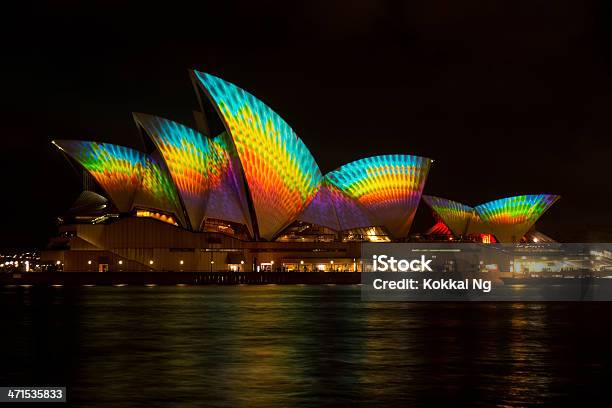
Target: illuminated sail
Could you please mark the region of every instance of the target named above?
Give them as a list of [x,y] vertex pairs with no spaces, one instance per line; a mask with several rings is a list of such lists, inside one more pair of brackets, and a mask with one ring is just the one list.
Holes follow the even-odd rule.
[[376,224],[366,210],[354,199],[337,187],[331,184],[326,178],[325,185],[329,192],[332,203],[337,217],[340,230],[348,230],[373,226]]
[[375,224],[368,215],[366,210],[355,200],[344,193],[341,190],[325,181],[316,196],[309,205],[299,217],[300,220],[314,224],[321,225],[337,231],[342,231],[359,228],[374,226]]
[[503,243],[510,242],[519,242],[525,234],[548,208],[549,208],[561,197],[557,195],[543,194],[537,194],[535,195],[524,195],[504,198],[485,203],[476,207],[475,208],[481,219],[489,225],[493,233],[499,242]]
[[185,220],[177,191],[175,186],[163,163],[162,159],[155,154],[145,157],[145,162],[142,168],[142,182],[139,190],[137,191],[134,202],[135,207],[160,210],[167,213],[174,214],[178,219],[180,225],[186,226]]
[[220,176],[211,187],[210,194],[206,209],[206,218],[210,218],[235,222],[246,226],[253,237],[253,231],[244,186],[243,176],[240,165],[226,132],[212,139],[212,144],[222,160],[217,163]]
[[475,210],[473,208],[458,202],[434,196],[423,195],[422,197],[423,201],[427,204],[452,232],[454,235],[459,236],[463,235],[467,233],[468,225],[474,214]]
[[134,197],[141,184],[141,169],[145,160],[145,154],[130,148],[111,144],[86,141],[58,140],[53,142],[56,146],[78,162],[85,170],[89,172],[115,205],[120,212],[127,212],[131,210]]
[[378,225],[385,227],[393,237],[398,238],[407,236],[418,205],[431,163],[430,159],[415,156],[403,155],[384,155],[371,157],[349,163],[326,175],[327,180],[347,195],[357,201],[361,206],[367,210],[372,220]]
[[331,193],[326,185],[322,185],[313,199],[310,203],[300,215],[298,219],[309,223],[324,226],[332,229],[338,231],[341,229],[338,220],[332,199]]
[[89,172],[108,195],[119,211],[129,213],[135,206],[156,209],[174,214],[184,224],[182,210],[175,187],[159,159],[130,148],[111,144],[81,141],[68,141],[62,140],[53,142],[56,146],[73,158]]
[[193,230],[199,230],[204,219],[208,199],[212,188],[220,183],[225,171],[227,171],[224,154],[212,140],[192,129],[181,124],[166,119],[144,114],[136,113],[134,117],[136,121],[146,132],[154,143],[164,160],[170,174],[180,194],[186,210]]
[[483,221],[475,209],[471,216],[468,224],[466,234],[469,235],[479,235],[486,234],[484,235],[492,234],[491,228],[488,224]]
[[317,164],[305,145],[288,124],[269,107],[249,93],[228,82],[208,74],[195,71],[194,73],[202,88],[216,106],[232,139],[246,179],[257,219],[259,234],[262,238],[271,239],[297,218],[317,193],[322,177]]

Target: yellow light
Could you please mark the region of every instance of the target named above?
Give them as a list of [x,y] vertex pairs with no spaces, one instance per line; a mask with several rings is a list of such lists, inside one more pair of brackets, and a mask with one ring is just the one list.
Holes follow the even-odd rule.
[[304,261],[302,260],[300,260],[300,264],[303,265],[304,265]]
[[154,262],[155,261],[151,260],[150,259],[149,264],[153,264]]
[[271,262],[271,265],[275,264],[274,263],[273,259]]
[[214,264],[214,261],[211,261],[211,264]]
[[243,264],[244,264],[244,260],[241,260],[240,263]]
[[56,265],[60,265],[61,263],[61,261],[57,260],[56,263]]
[[[119,265],[122,265],[123,263],[122,259],[121,261],[120,259],[118,262]],[[149,262],[152,263],[152,261]]]
[[334,262],[332,259],[330,262],[333,266]]
[[181,264],[179,265],[181,265],[185,264],[184,263],[183,259],[182,261],[181,259],[179,263]]
[[90,261],[89,259],[87,263],[89,264],[87,265],[89,265],[93,264],[92,263],[91,259]]

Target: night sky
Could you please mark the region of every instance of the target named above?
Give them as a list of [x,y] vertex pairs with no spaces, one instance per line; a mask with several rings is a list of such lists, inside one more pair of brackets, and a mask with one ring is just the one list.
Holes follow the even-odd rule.
[[[0,160],[2,184],[0,248],[42,246],[55,230],[54,221],[80,193],[81,183],[62,155],[49,143],[53,139],[87,139],[140,147],[138,133],[131,119],[131,111],[152,113],[193,126],[192,110],[198,107],[187,69],[206,71],[236,84],[262,99],[286,120],[309,147],[324,173],[352,160],[376,154],[403,153],[426,156],[435,159],[424,192],[475,205],[496,198],[525,193],[557,193],[563,197],[539,222],[537,229],[561,241],[612,241],[612,182],[612,24],[603,3],[551,1],[420,1],[355,0],[344,2],[323,1],[285,2],[258,1],[178,6],[178,2],[128,8],[118,1],[89,1],[87,8],[74,1],[54,1],[52,5],[31,5],[3,13],[2,153]],[[412,230],[425,230],[432,222],[422,208]]]

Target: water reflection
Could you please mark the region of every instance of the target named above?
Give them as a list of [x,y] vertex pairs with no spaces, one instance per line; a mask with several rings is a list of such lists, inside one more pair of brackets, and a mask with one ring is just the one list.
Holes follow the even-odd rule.
[[0,311],[5,330],[0,342],[3,364],[0,373],[0,384],[27,385],[68,384],[71,400],[78,405],[95,400],[97,406],[152,406],[147,402],[154,399],[162,405],[255,407],[260,406],[360,406],[402,403],[453,404],[473,404],[515,406],[563,402],[604,391],[603,384],[610,371],[612,335],[605,329],[612,319],[609,305],[596,303],[439,303],[361,302],[359,286],[124,287],[48,288],[0,288]]

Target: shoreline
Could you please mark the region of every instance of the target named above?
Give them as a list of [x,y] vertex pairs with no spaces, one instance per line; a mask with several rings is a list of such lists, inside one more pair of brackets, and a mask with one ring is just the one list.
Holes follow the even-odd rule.
[[[302,284],[326,284],[353,285],[362,283],[361,272],[103,272],[28,272],[26,273],[12,273],[0,274],[0,285],[65,285],[69,286],[90,285],[175,285],[179,284],[190,285],[254,285],[277,284],[281,285]],[[587,279],[607,279],[587,275],[576,277],[572,279],[557,277],[532,277],[528,278],[512,277],[498,278],[505,285],[528,284],[542,285],[578,283]]]
[[27,273],[16,273],[0,275],[0,285],[124,285],[174,285],[178,284],[193,285],[233,285],[248,284],[252,285],[275,284],[361,284],[361,273],[357,272],[103,272],[31,272]]

